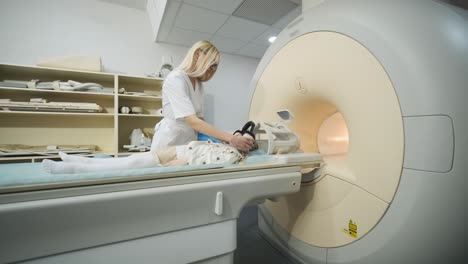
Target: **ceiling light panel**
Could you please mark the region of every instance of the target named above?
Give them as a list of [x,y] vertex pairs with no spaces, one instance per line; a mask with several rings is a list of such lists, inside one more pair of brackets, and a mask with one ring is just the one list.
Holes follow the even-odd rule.
[[292,2],[288,0],[245,0],[233,14],[235,16],[258,22],[267,25],[271,25],[287,14],[298,6],[297,4]]
[[288,24],[300,15],[301,15],[302,12],[301,7],[297,7],[288,13],[280,19],[273,24],[272,27],[276,28],[281,29],[285,28]]

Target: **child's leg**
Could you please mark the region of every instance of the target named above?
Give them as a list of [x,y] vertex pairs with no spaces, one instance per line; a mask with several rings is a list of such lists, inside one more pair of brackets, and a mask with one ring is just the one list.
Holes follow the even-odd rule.
[[61,158],[64,162],[71,162],[85,164],[110,164],[112,165],[117,164],[121,162],[127,162],[131,160],[135,160],[146,159],[146,158],[149,154],[149,152],[139,153],[133,154],[127,157],[115,158],[93,158],[78,156],[74,156],[66,154],[67,153],[60,152],[59,154]]
[[57,174],[85,173],[90,172],[99,172],[118,169],[118,167],[107,164],[99,165],[101,164],[91,164],[71,162],[57,162],[50,160],[46,159],[42,161],[42,166],[44,170],[50,173]]
[[93,161],[91,162],[56,162],[49,160],[43,160],[43,168],[47,171],[51,173],[76,173],[95,172],[115,170],[132,169],[143,168],[156,167],[161,165],[151,152],[145,152],[132,155],[127,157],[119,158],[97,159],[88,159]]
[[77,162],[86,163],[90,162],[91,158],[87,157],[79,156],[70,155],[68,154],[63,152],[59,152],[58,154],[62,160],[62,161],[67,162]]

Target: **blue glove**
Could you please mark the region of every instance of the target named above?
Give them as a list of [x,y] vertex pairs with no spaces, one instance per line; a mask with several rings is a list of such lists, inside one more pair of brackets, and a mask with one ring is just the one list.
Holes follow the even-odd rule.
[[206,141],[211,140],[212,142],[219,143],[220,141],[214,138],[199,132],[197,132],[197,140],[200,141]]

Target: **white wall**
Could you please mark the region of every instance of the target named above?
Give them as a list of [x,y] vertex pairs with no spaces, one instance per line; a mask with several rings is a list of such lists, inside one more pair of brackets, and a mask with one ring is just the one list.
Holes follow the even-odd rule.
[[[97,55],[101,57],[105,71],[112,72],[120,72],[137,75],[141,75],[157,71],[161,63],[162,54],[172,56],[175,65],[179,64],[188,48],[174,45],[154,43],[152,30],[147,13],[141,10],[94,0],[82,0],[78,1],[64,0],[0,0],[0,63],[9,63],[27,65],[33,65],[42,58],[72,55]],[[207,120],[222,129],[232,131],[246,122],[248,107],[248,86],[258,63],[258,59],[223,54],[221,64],[215,77],[206,85],[207,97],[206,114]]]

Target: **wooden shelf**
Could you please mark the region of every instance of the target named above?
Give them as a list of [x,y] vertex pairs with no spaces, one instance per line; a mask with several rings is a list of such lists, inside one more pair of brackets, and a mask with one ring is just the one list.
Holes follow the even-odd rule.
[[119,94],[119,100],[122,99],[132,101],[161,101],[163,97],[159,96],[137,95],[131,95]]
[[57,112],[37,111],[18,111],[0,110],[0,114],[3,115],[7,114],[16,115],[60,115],[79,116],[83,116],[104,117],[112,117],[115,115],[111,113],[97,113],[77,112]]
[[133,76],[122,75],[118,75],[117,79],[117,83],[118,87],[117,89],[124,88],[126,92],[141,93],[147,94],[149,95],[160,96],[161,94],[163,80],[159,78],[149,78]]
[[164,117],[159,115],[143,114],[118,114],[119,117],[151,117],[162,118]]
[[96,92],[76,91],[72,91],[50,90],[32,89],[26,88],[22,88],[6,87],[0,86],[0,97],[3,97],[4,94],[17,93],[24,93],[36,95],[36,94],[41,95],[55,94],[74,95],[85,96],[87,95],[97,97],[105,97],[110,99],[114,98],[114,94],[112,93],[106,93],[104,92],[100,93]]
[[[49,145],[96,145],[98,152],[118,156],[123,146],[131,143],[129,137],[133,130],[139,128],[150,134],[154,131],[154,125],[163,117],[155,114],[162,106],[161,92],[163,79],[147,77],[95,72],[6,64],[0,64],[0,81],[6,80],[27,82],[36,79],[44,82],[59,81],[64,82],[71,80],[83,83],[97,83],[105,87],[105,92],[46,90],[23,88],[0,86],[0,99],[7,99],[20,102],[29,102],[31,98],[41,98],[49,102],[56,102],[95,103],[102,107],[103,112],[81,112],[37,111],[0,110],[0,144]],[[31,161],[49,158],[55,159],[60,157],[53,156],[0,157],[0,161],[5,162],[5,160],[13,162],[24,161]],[[143,108],[143,114],[122,114],[118,113],[119,106],[138,107]],[[133,94],[117,94],[118,88],[125,88],[125,91]]]
[[161,82],[165,79],[158,77],[153,77],[139,76],[135,76],[122,74],[118,74],[119,77],[121,78],[125,78],[135,80],[153,80]]

